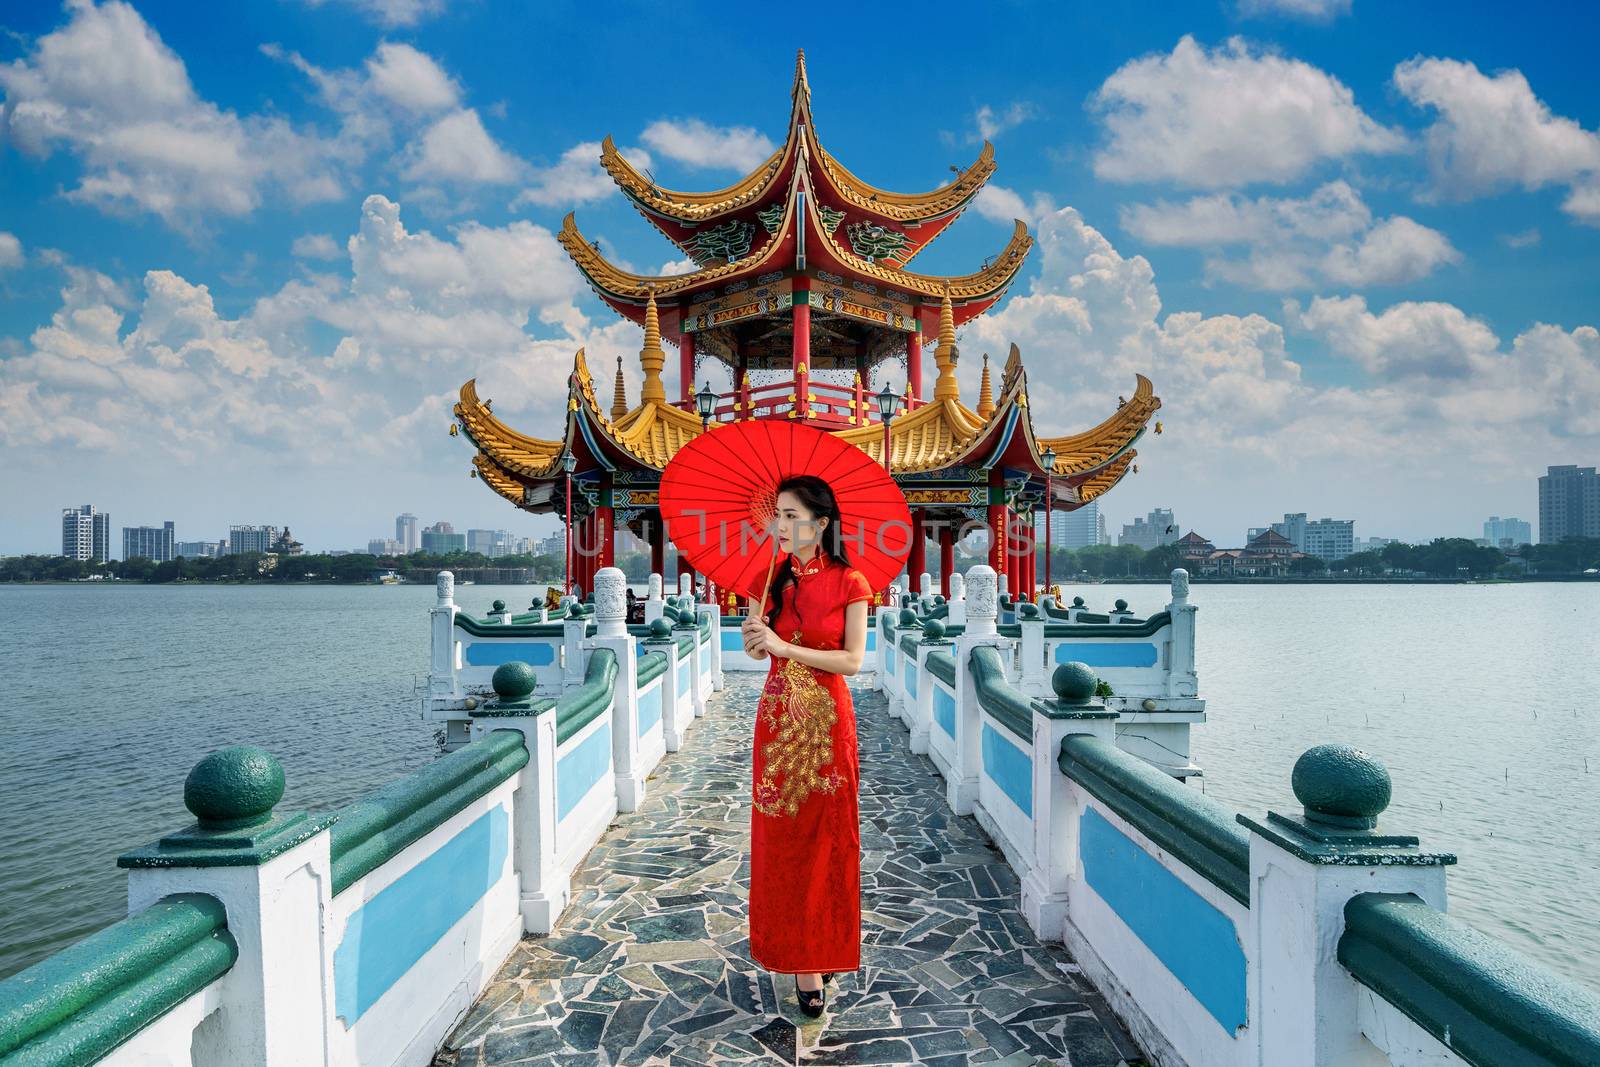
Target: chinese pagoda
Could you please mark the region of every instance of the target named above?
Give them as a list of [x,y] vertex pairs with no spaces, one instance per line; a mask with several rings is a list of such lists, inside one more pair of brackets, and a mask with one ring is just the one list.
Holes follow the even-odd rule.
[[[989,530],[989,561],[1015,595],[1033,598],[1035,554],[1015,531],[1040,509],[1072,510],[1101,496],[1134,467],[1134,445],[1161,404],[1143,374],[1110,418],[1086,432],[1048,438],[1034,431],[1021,355],[1013,344],[995,388],[986,354],[975,408],[962,403],[957,384],[957,328],[996,305],[1014,281],[1034,241],[1021,220],[1000,253],[970,275],[938,276],[913,272],[907,265],[969,205],[995,169],[991,143],[948,185],[922,194],[891,193],[860,180],[823,147],[813,122],[803,51],[797,61],[785,143],[751,173],[728,188],[697,194],[664,189],[629,164],[607,137],[600,162],[640,213],[697,265],[688,273],[655,277],[633,274],[607,261],[567,215],[559,240],[601,300],[642,327],[642,392],[636,405],[627,402],[620,359],[609,406],[580,348],[569,376],[565,427],[555,438],[529,437],[498,420],[472,380],[462,386],[451,433],[461,430],[477,448],[472,473],[513,504],[530,512],[567,512],[565,456],[571,455],[573,580],[589,591],[595,570],[612,564],[615,528],[627,528],[652,547],[652,572],[665,574],[665,532],[656,506],[659,474],[680,445],[728,421],[755,418],[799,419],[844,438],[883,463],[886,436],[871,382],[905,374],[905,387],[887,433],[888,465],[916,517],[907,572],[916,580],[936,547],[946,596],[958,536],[980,523]],[[694,388],[696,372],[710,360],[725,365],[732,388],[713,397],[704,418]],[[676,396],[669,400],[664,342],[678,348]],[[934,340],[932,395],[924,395],[923,338]],[[1055,453],[1047,503],[1045,449]]]

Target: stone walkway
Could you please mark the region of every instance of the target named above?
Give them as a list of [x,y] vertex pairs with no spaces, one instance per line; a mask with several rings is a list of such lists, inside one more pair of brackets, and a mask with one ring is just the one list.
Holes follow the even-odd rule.
[[749,803],[755,701],[763,675],[727,671],[727,686],[689,728],[683,751],[668,754],[649,781],[642,810],[619,816],[573,876],[573,900],[550,937],[526,937],[435,1058],[434,1067],[496,1067],[513,1064],[657,1065],[922,1063],[947,1066],[1049,1064],[1097,1067],[1144,1064],[1134,1043],[1060,945],[1038,943],[1018,911],[1019,880],[972,816],[954,817],[944,799],[943,780],[927,757],[909,752],[905,727],[889,716],[883,696],[866,688],[868,673],[853,679],[860,755],[863,937],[862,969],[829,982],[827,1011],[814,1021],[799,1011],[792,976],[770,974],[749,958],[747,930]]

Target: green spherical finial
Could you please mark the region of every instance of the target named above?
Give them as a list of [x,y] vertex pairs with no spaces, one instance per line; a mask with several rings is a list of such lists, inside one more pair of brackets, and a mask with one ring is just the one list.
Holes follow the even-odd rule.
[[1098,685],[1098,679],[1093,670],[1085,663],[1078,661],[1070,661],[1057,667],[1052,675],[1051,683],[1058,700],[1063,704],[1074,705],[1082,705],[1090,703]]
[[497,599],[492,602],[492,613],[503,613],[506,606],[504,600]]
[[577,601],[568,603],[565,613],[565,618],[573,619],[582,617],[583,613]]
[[1039,616],[1039,609],[1036,604],[1025,602],[1018,605],[1017,611],[1020,617],[1027,619],[1031,619]]
[[941,594],[936,594],[933,599],[935,604],[943,604],[947,602],[947,598]]
[[1081,596],[1075,596],[1072,601],[1072,607],[1081,609],[1085,607],[1085,602]]
[[187,777],[184,788],[184,802],[204,830],[234,830],[270,822],[272,808],[283,796],[286,776],[281,765],[268,751],[256,746],[238,745],[217,750],[198,762]]
[[941,621],[937,619],[931,619],[924,624],[925,639],[935,640],[939,640],[943,638],[945,633],[945,624]]
[[916,620],[916,614],[911,608],[904,608],[899,612],[898,625],[903,626],[911,626],[915,624]]
[[530,664],[522,661],[513,660],[502,664],[495,670],[491,678],[491,686],[502,702],[511,702],[523,700],[535,691],[537,683],[536,673]]
[[653,620],[649,625],[649,634],[652,639],[664,639],[670,637],[671,625],[668,620],[663,617]]
[[1114,610],[1119,612],[1128,611],[1128,605],[1125,599],[1117,599],[1114,603]]
[[1376,825],[1377,817],[1388,805],[1391,798],[1391,779],[1383,764],[1360,748],[1345,744],[1322,744],[1309,749],[1298,758],[1292,772],[1291,783],[1294,793],[1304,806],[1305,816],[1310,821],[1356,829],[1370,829]]

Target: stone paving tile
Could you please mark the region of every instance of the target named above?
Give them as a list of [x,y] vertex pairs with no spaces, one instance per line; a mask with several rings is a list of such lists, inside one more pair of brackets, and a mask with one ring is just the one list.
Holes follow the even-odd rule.
[[641,811],[619,815],[574,874],[572,901],[551,936],[525,938],[438,1052],[433,1067],[504,1067],[535,1064],[688,1065],[917,1063],[961,1067],[1063,1064],[1075,1067],[1118,1067],[1144,1063],[1134,1042],[1061,945],[1038,943],[1018,910],[1019,880],[973,817],[953,815],[944,799],[943,780],[927,757],[909,752],[906,732],[864,674],[852,680],[860,752],[863,938],[862,968],[830,982],[826,1013],[813,1021],[798,1010],[793,976],[769,974],[748,956],[749,806],[754,708],[764,675],[728,672],[727,687],[689,729],[684,750],[667,755],[649,780]]

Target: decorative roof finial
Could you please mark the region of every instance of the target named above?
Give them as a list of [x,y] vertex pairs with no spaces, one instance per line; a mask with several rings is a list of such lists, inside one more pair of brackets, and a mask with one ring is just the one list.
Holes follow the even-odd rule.
[[982,418],[986,419],[993,414],[995,407],[992,396],[988,354],[984,352],[980,386],[979,401],[975,412]]
[[959,354],[955,339],[952,302],[949,285],[946,281],[941,304],[938,343],[935,355],[939,373],[935,384],[934,400],[948,399],[953,401],[959,398],[959,388],[955,372]]
[[613,421],[619,420],[628,412],[625,390],[625,384],[622,367],[622,359],[619,353],[617,360],[617,366],[615,380],[614,399],[611,411],[611,417]]
[[[641,404],[647,404],[653,401],[665,404],[666,400],[661,374],[665,361],[665,354],[661,347],[661,340],[658,311],[653,287],[651,287],[645,312],[644,339],[640,354],[640,362],[644,377],[641,395]],[[619,367],[618,394],[620,399],[622,387]]]

